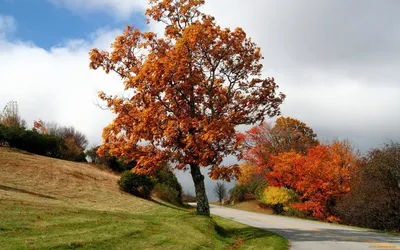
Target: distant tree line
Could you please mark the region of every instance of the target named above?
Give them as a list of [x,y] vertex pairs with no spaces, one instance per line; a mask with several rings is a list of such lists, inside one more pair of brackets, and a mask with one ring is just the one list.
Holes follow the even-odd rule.
[[81,162],[86,162],[86,157],[85,150],[88,144],[88,141],[85,135],[78,131],[73,127],[64,127],[54,123],[45,123],[42,121],[35,121],[32,129],[28,129],[26,126],[26,122],[19,116],[18,105],[16,101],[10,101],[5,107],[0,116],[0,145],[12,147],[32,153],[67,160]]
[[25,120],[22,119],[19,113],[17,101],[9,101],[0,114],[0,146],[6,146],[26,151],[32,153],[45,156],[77,162],[90,162],[102,167],[108,168],[115,172],[121,173],[127,170],[130,170],[137,165],[135,161],[126,161],[126,159],[118,159],[108,154],[100,156],[97,153],[99,146],[94,146],[88,149],[88,140],[86,136],[72,126],[62,126],[54,122],[45,122],[41,120],[35,121],[32,129],[28,129]]

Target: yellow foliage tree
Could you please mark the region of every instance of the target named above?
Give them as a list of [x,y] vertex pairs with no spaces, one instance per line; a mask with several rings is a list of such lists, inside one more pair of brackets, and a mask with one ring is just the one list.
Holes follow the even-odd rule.
[[270,186],[266,187],[263,193],[263,197],[261,197],[261,201],[265,204],[269,205],[273,209],[275,213],[279,214],[286,210],[290,204],[296,201],[297,197],[296,193],[292,190],[285,188]]

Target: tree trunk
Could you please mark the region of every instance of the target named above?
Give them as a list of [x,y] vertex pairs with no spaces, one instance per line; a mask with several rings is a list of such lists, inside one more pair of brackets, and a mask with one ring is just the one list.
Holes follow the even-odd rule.
[[204,183],[204,176],[201,174],[199,165],[194,164],[190,164],[190,166],[192,178],[194,182],[196,195],[197,207],[197,212],[199,215],[210,216],[210,209]]

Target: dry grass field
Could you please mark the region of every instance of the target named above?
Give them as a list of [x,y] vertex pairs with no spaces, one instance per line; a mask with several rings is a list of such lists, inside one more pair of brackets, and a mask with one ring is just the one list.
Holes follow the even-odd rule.
[[209,218],[198,216],[192,211],[165,203],[145,200],[132,196],[121,191],[116,183],[119,176],[97,168],[89,164],[82,164],[44,157],[0,147],[0,249],[191,249],[287,249],[288,241],[278,235],[217,217]]

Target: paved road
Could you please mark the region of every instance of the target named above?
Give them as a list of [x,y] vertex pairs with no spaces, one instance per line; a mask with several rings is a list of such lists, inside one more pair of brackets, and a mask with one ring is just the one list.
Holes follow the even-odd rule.
[[211,205],[211,213],[223,217],[237,221],[251,226],[260,228],[274,232],[288,239],[291,243],[291,250],[328,250],[347,249],[351,250],[384,249],[400,249],[400,236],[395,236],[357,229],[324,223],[279,216],[261,214],[232,209]]

